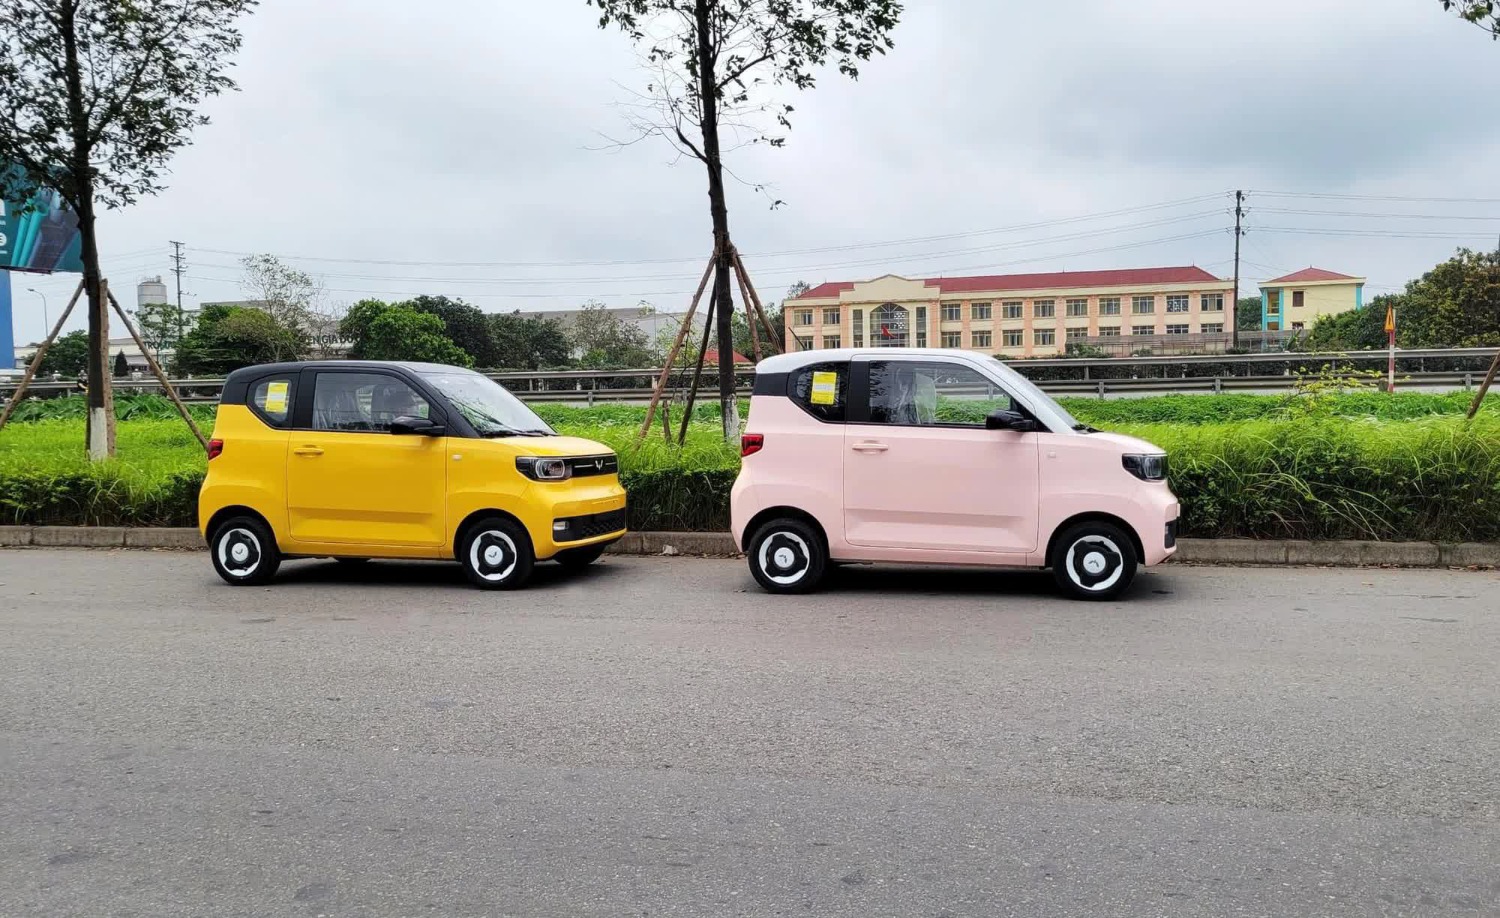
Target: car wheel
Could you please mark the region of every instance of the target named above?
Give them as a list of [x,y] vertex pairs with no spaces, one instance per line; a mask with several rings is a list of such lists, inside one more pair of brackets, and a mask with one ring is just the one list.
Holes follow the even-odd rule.
[[816,588],[823,577],[828,564],[827,553],[821,536],[809,525],[797,519],[778,519],[763,525],[752,538],[747,554],[752,575],[766,592],[785,594],[806,593]]
[[1138,566],[1132,540],[1119,526],[1106,522],[1086,522],[1068,528],[1055,543],[1051,564],[1057,584],[1071,598],[1100,601],[1117,598],[1130,586],[1136,574]]
[[558,552],[553,559],[564,568],[571,571],[582,569],[596,561],[604,554],[606,546],[601,544],[582,548],[568,549]]
[[534,555],[531,542],[523,527],[512,521],[501,517],[490,517],[479,520],[468,528],[459,549],[458,558],[471,582],[482,589],[501,590],[516,589],[523,585],[530,576],[534,565]]
[[264,585],[272,580],[282,560],[274,535],[264,523],[252,517],[235,517],[224,522],[215,529],[210,540],[210,553],[215,570],[226,583],[238,586]]

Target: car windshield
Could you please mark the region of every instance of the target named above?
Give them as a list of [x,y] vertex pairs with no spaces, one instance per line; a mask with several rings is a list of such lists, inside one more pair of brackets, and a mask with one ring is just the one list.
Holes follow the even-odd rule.
[[556,434],[546,423],[517,398],[493,380],[476,373],[454,372],[423,373],[423,378],[441,393],[481,436],[550,435]]
[[1034,404],[1047,405],[1070,429],[1085,431],[1092,429],[1081,423],[1031,381],[995,357],[997,364],[1007,387],[1013,393]]

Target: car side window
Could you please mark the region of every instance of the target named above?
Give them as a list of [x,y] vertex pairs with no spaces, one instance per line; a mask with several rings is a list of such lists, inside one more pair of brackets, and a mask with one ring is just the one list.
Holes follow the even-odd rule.
[[316,430],[353,432],[388,432],[392,421],[402,416],[431,417],[431,405],[408,384],[397,377],[381,374],[334,372],[319,372],[314,385],[312,427]]
[[975,369],[963,365],[937,361],[874,361],[869,364],[869,423],[908,426],[967,426],[983,428],[987,414],[997,409],[1020,410],[1018,403],[998,384]]
[[849,364],[845,362],[831,362],[810,365],[794,372],[791,377],[789,394],[794,402],[820,420],[831,423],[843,423],[846,419],[849,383]]
[[295,391],[295,378],[289,375],[279,375],[264,378],[254,383],[247,392],[247,402],[265,422],[275,427],[284,427],[289,424]]

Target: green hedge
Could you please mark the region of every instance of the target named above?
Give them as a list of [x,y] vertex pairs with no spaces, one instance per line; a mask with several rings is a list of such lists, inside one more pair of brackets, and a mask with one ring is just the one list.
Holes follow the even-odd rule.
[[[1338,419],[1255,421],[1215,425],[1139,425],[1120,428],[1166,448],[1171,456],[1171,482],[1183,505],[1181,534],[1186,537],[1283,537],[1325,539],[1500,541],[1500,418],[1484,416],[1471,423],[1450,416],[1403,422]],[[95,467],[77,463],[41,469],[13,462],[0,466],[0,522],[12,524],[158,525],[193,526],[200,471],[163,466],[149,474],[118,461]],[[725,530],[728,525],[728,497],[736,472],[731,458],[693,468],[669,467],[665,450],[651,449],[651,462],[625,460],[624,483],[631,496],[630,526],[637,530]]]

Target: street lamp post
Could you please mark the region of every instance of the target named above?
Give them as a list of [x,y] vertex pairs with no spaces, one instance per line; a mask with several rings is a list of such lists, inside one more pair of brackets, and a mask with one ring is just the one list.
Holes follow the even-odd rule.
[[42,300],[44,316],[44,333],[50,333],[51,329],[46,295],[35,288],[28,288],[28,292],[36,293]]

